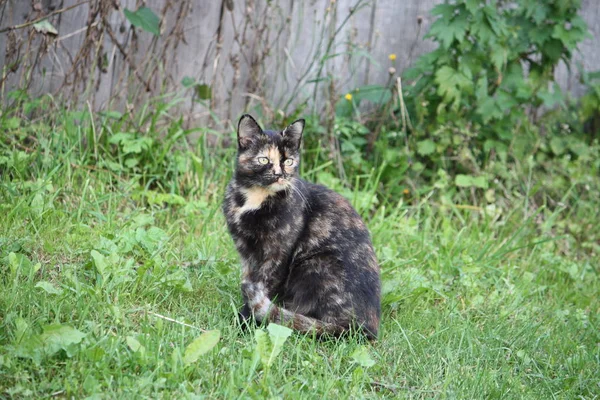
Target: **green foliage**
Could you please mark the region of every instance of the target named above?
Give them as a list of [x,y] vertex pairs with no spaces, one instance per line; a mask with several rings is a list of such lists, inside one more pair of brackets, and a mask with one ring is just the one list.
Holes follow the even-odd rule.
[[268,334],[260,328],[255,331],[256,351],[264,367],[268,369],[272,366],[274,361],[283,349],[283,345],[292,333],[292,330],[284,326],[272,323],[270,323],[267,327]]
[[[319,341],[274,324],[248,332],[238,329],[239,261],[221,215],[220,205],[236,149],[222,147],[222,133],[205,128],[189,129],[179,115],[179,96],[160,96],[128,113],[65,109],[50,97],[32,98],[22,89],[7,94],[13,106],[0,112],[0,298],[0,397],[24,397],[331,398],[421,397],[490,398],[512,396],[526,398],[593,398],[598,393],[598,310],[600,235],[598,193],[600,189],[600,145],[594,136],[600,101],[597,74],[581,73],[587,91],[579,104],[572,102],[556,87],[552,72],[559,60],[568,61],[586,29],[577,15],[578,1],[475,2],[466,0],[443,3],[434,11],[440,16],[429,33],[440,49],[422,57],[405,78],[405,92],[397,93],[396,82],[353,89],[329,108],[336,116],[308,115],[304,140],[302,175],[344,194],[367,221],[382,270],[382,327],[379,342],[367,346],[359,337]],[[187,77],[181,83],[200,103],[212,98],[211,87]],[[160,23],[139,10],[129,22],[157,34]],[[290,114],[275,113],[277,127],[305,116],[305,102]]]
[[58,35],[58,31],[56,29],[49,21],[45,19],[34,24],[33,23],[33,27],[37,32],[45,34],[54,35],[52,36]]
[[365,346],[361,346],[356,349],[351,356],[354,361],[362,367],[367,368],[374,366],[376,362],[371,356],[367,347]]
[[[465,153],[463,162],[473,170],[455,173],[454,160],[440,159],[447,164],[434,164],[431,157],[459,140],[472,141],[475,134],[465,126],[453,129],[449,143],[442,128],[430,137],[412,138],[391,120],[384,125],[372,153],[367,155],[372,122],[362,110],[355,120],[339,117],[325,126],[318,117],[308,118],[303,163],[305,177],[326,184],[346,195],[367,221],[382,270],[383,299],[380,341],[369,345],[356,336],[321,341],[277,325],[243,331],[236,320],[241,302],[239,261],[219,208],[235,150],[206,146],[202,136],[197,145],[188,145],[185,134],[173,143],[161,139],[182,127],[167,109],[150,129],[152,116],[164,101],[157,101],[126,118],[115,113],[93,114],[55,109],[45,114],[48,100],[23,98],[17,110],[2,110],[0,125],[6,128],[0,138],[0,397],[15,398],[140,398],[330,398],[433,397],[482,398],[514,396],[525,398],[592,398],[597,394],[598,328],[598,237],[598,145],[582,146],[564,125],[575,127],[580,116],[577,110],[550,114],[544,123],[558,140],[531,139],[541,151],[531,151],[521,159],[511,156],[513,148],[507,145],[506,160],[491,160],[485,168]],[[140,145],[140,153],[125,153],[142,138],[152,138],[151,151]],[[330,138],[340,143],[341,159],[330,158]],[[125,166],[126,160],[140,156],[148,165]],[[109,139],[120,132],[129,134],[112,144]],[[24,107],[42,116],[33,118],[23,112]],[[183,160],[177,173],[171,168]]]
[[219,341],[220,337],[220,330],[213,330],[205,332],[193,341],[186,347],[183,360],[185,365],[189,365],[196,362],[200,357],[214,348]]
[[590,125],[588,129],[592,132],[596,133],[600,131],[600,70],[592,73],[588,73],[579,66],[582,83],[586,86],[587,92],[580,98],[581,109],[580,111],[581,115],[580,117],[583,122]]
[[132,25],[157,36],[161,35],[160,34],[160,19],[150,8],[146,7],[139,7],[136,11],[132,11],[126,8],[124,10],[124,14],[127,19]]
[[[589,194],[579,186],[591,182],[583,171],[591,164],[591,171],[597,171],[597,162],[590,163],[599,146],[594,137],[600,126],[596,74],[581,71],[582,81],[588,88],[580,103],[576,103],[563,94],[553,76],[559,61],[569,64],[579,42],[589,36],[586,25],[578,14],[580,1],[547,1],[475,2],[468,0],[452,0],[436,6],[432,12],[437,17],[427,36],[438,44],[437,49],[421,57],[403,76],[403,93],[397,93],[395,85],[373,88],[386,96],[367,96],[368,102],[361,104],[363,88],[352,90],[337,102],[335,122],[326,130],[320,131],[319,116],[308,126],[319,138],[318,145],[328,147],[329,151],[315,153],[322,165],[332,159],[332,165],[317,173],[319,180],[330,182],[341,191],[356,184],[349,177],[376,175],[379,187],[375,191],[376,200],[418,202],[436,188],[433,198],[443,203],[466,203],[483,208],[494,207],[493,214],[509,212],[508,205],[498,194],[519,192],[524,184],[517,176],[529,170],[529,180],[536,182],[546,174],[565,177],[532,187],[538,204],[554,204],[573,188],[587,199]],[[317,147],[317,141],[307,142],[309,148]],[[572,181],[566,178],[565,168],[569,170]]]
[[16,321],[18,330],[17,339],[13,347],[9,350],[18,357],[31,359],[38,364],[46,357],[51,357],[63,350],[68,357],[73,357],[76,353],[78,344],[87,336],[78,330],[68,325],[54,324],[46,325],[42,327],[42,332],[38,334],[32,333],[30,328],[24,320],[21,319]]
[[514,137],[520,134],[519,127],[527,126],[532,115],[542,106],[546,109],[565,105],[564,95],[554,80],[554,71],[560,60],[569,63],[578,43],[589,36],[585,22],[578,14],[580,1],[552,1],[542,2],[526,0],[513,1],[510,5],[495,1],[483,3],[466,0],[452,0],[436,6],[432,13],[439,17],[432,25],[427,37],[440,44],[437,49],[423,56],[405,74],[406,79],[414,83],[407,88],[405,96],[410,103],[409,108],[418,121],[420,135],[428,135],[439,126],[451,126],[454,121],[469,121],[469,129],[477,133],[477,141],[492,149],[498,147],[498,143],[509,144]]
[[203,100],[209,100],[212,96],[212,88],[208,84],[200,83],[188,76],[183,78],[181,83],[183,87],[188,88],[194,88],[194,94],[198,99]]

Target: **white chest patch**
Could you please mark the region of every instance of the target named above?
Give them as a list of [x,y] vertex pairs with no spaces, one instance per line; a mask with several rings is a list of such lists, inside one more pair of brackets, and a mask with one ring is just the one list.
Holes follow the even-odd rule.
[[246,200],[243,206],[239,208],[238,213],[237,211],[238,216],[246,212],[260,209],[262,205],[269,196],[274,194],[275,192],[266,188],[258,187],[255,187],[247,189],[242,189],[241,192],[245,196]]

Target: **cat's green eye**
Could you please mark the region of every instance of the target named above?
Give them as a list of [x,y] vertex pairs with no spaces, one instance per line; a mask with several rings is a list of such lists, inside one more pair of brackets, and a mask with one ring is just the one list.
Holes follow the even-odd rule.
[[266,157],[258,157],[258,162],[263,165],[265,165],[269,163],[269,159]]
[[293,159],[289,158],[285,160],[284,163],[285,166],[289,166],[293,165]]

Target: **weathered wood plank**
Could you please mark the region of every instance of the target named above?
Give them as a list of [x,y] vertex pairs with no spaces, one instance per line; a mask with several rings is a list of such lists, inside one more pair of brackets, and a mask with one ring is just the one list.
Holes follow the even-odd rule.
[[[323,110],[329,100],[321,97],[329,76],[334,77],[338,95],[364,84],[385,84],[390,78],[388,68],[394,66],[398,75],[422,54],[434,48],[435,44],[423,38],[432,22],[429,10],[443,0],[362,0],[364,4],[341,29],[331,48],[335,56],[327,59],[323,58],[330,36],[342,23],[357,0],[275,0],[269,3],[257,0],[191,0],[181,23],[184,40],[175,48],[167,36],[176,24],[179,8],[189,0],[169,1],[173,7],[167,10],[161,37],[157,38],[146,32],[136,30],[135,50],[131,49],[133,32],[122,11],[113,10],[107,18],[116,40],[131,53],[127,61],[106,34],[102,41],[102,51],[97,61],[107,63],[102,72],[90,71],[95,83],[89,92],[80,92],[86,87],[80,82],[70,82],[97,110],[109,107],[123,108],[139,92],[144,99],[163,90],[182,90],[181,80],[187,76],[212,85],[213,98],[210,102],[211,110],[221,120],[235,119],[244,110],[261,110],[274,113],[279,111],[266,109],[262,105],[283,107],[287,104],[293,106],[312,100],[317,86],[315,107]],[[90,7],[86,4],[49,19],[59,33],[34,70],[31,88],[32,93],[54,93],[62,89],[65,96],[64,81],[85,38]],[[588,24],[593,37],[582,42],[570,68],[562,64],[557,70],[557,78],[561,85],[575,95],[580,95],[582,91],[575,63],[580,62],[587,71],[600,70],[600,3],[596,0],[582,0],[582,15]],[[29,1],[7,0],[0,7],[0,28],[12,26],[40,16]],[[191,92],[185,107],[191,120],[201,120],[209,115],[208,107],[191,104]],[[45,13],[76,4],[80,0],[43,0],[41,4]],[[167,0],[147,0],[145,4],[161,16]],[[0,35],[0,65],[6,65],[7,32]],[[6,91],[18,87],[23,70],[9,77],[5,83]],[[140,2],[136,0],[120,0],[121,8],[135,9]],[[27,40],[28,30],[15,31],[20,40]],[[35,37],[31,49],[37,49],[42,37]],[[145,94],[145,86],[141,82],[146,80],[153,90]],[[394,63],[387,58],[390,53],[398,55]],[[319,77],[320,61],[324,66]]]

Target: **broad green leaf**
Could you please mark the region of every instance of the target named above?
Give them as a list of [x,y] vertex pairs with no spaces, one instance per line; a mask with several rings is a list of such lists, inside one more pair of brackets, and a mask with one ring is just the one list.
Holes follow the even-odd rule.
[[481,4],[480,0],[465,0],[464,3],[467,10],[472,14],[476,13],[478,10]]
[[544,106],[548,108],[552,108],[557,105],[563,105],[563,96],[562,91],[559,86],[556,82],[553,86],[553,90],[551,91],[547,89],[540,90],[537,95],[538,98],[542,100]]
[[441,43],[443,48],[448,49],[454,40],[458,41],[460,44],[464,39],[469,26],[468,17],[465,13],[460,13],[454,16],[450,21],[446,18],[439,18],[433,23],[426,37],[434,38]]
[[126,342],[128,346],[133,352],[137,352],[144,348],[143,347],[142,345],[135,337],[131,336],[127,336],[126,338]]
[[186,366],[196,362],[202,355],[208,352],[213,348],[214,348],[219,341],[220,337],[220,330],[212,330],[203,333],[191,343],[186,347],[183,359],[184,363]]
[[27,257],[22,254],[18,253],[10,252],[8,256],[8,260],[10,268],[13,274],[23,269],[29,269],[31,265],[31,261]]
[[526,11],[526,16],[533,19],[536,24],[540,25],[546,17],[548,10],[548,6],[543,3],[544,2],[534,1],[530,1],[526,2],[523,6]]
[[54,26],[46,19],[33,24],[33,27],[36,31],[37,32],[54,36],[58,35],[58,32]]
[[487,23],[487,19],[484,17],[480,21],[472,26],[473,36],[475,36],[480,42],[485,43],[489,43],[497,37],[494,31],[491,26]]
[[57,288],[49,282],[45,281],[39,281],[35,286],[36,288],[40,288],[44,290],[46,293],[51,294],[55,294],[57,295],[62,293],[62,289]]
[[123,114],[121,112],[113,110],[108,110],[106,111],[98,112],[99,115],[103,117],[105,117],[109,119],[114,119],[118,120],[122,118],[123,116]]
[[458,174],[455,178],[455,184],[460,187],[471,187],[473,184],[473,180],[471,176],[466,175],[462,174]]
[[371,356],[366,346],[360,346],[355,350],[351,356],[353,360],[361,366],[365,368],[369,368],[375,365],[375,360]]
[[8,256],[8,260],[9,266],[13,275],[17,274],[17,272],[23,275],[28,276],[37,272],[41,267],[40,263],[33,264],[24,254],[18,253],[10,252]]
[[470,92],[474,83],[462,73],[448,66],[444,66],[437,70],[435,77],[435,81],[438,87],[437,91],[439,95],[443,96],[446,103],[453,102],[453,107],[457,108],[461,97],[461,92]]
[[336,103],[335,110],[335,112],[336,116],[341,117],[349,117],[352,113],[354,108],[353,106],[353,102],[351,99],[350,101],[343,97]]
[[536,26],[531,29],[527,32],[532,42],[538,45],[542,45],[551,38],[552,34],[552,27],[545,25]]
[[146,230],[143,228],[138,228],[136,231],[136,241],[149,252],[152,252],[159,248],[168,238],[167,232],[157,227],[153,226]]
[[80,343],[86,335],[73,327],[66,325],[54,324],[43,327],[43,333],[40,335],[40,339],[43,344],[45,353],[48,355],[52,355],[61,350],[65,350],[69,356],[73,356],[72,348],[71,346]]
[[95,250],[91,250],[90,254],[93,260],[95,268],[100,275],[104,277],[108,271],[107,270],[108,265],[107,264],[105,256]]
[[550,39],[544,43],[541,50],[544,56],[548,57],[548,63],[555,63],[559,60],[563,53],[564,49],[563,44],[558,40],[554,39]]
[[206,100],[211,98],[212,96],[212,90],[210,86],[206,84],[197,84],[195,85],[196,95],[197,95],[199,99]]
[[476,187],[484,189],[488,189],[488,184],[487,179],[483,176],[475,177],[467,175],[462,174],[458,174],[455,178],[455,184],[460,187]]
[[438,4],[431,10],[431,14],[433,15],[437,15],[445,19],[450,19],[454,13],[456,8],[452,5],[448,4]]
[[484,189],[487,189],[488,187],[488,183],[487,179],[483,176],[473,177],[472,182],[473,186]]
[[479,102],[483,101],[488,98],[488,82],[486,76],[482,76],[477,80],[475,93],[476,95],[477,101]]
[[556,155],[561,155],[565,152],[566,148],[566,144],[564,139],[560,137],[556,136],[553,136],[550,141],[550,146],[552,150],[552,152]]
[[193,86],[196,82],[195,79],[192,78],[188,76],[186,76],[182,79],[181,83],[185,88],[189,88]]
[[118,144],[133,137],[134,136],[130,133],[124,132],[118,132],[109,137],[109,142],[113,144]]
[[[586,38],[587,29],[584,21],[579,17],[579,26],[571,24],[571,25],[568,29],[565,25],[559,24],[554,25],[552,33],[552,37],[559,40],[567,49],[572,50],[577,47],[577,43]],[[582,26],[583,28],[579,27]]]
[[493,149],[494,150],[498,153],[502,153],[506,154],[508,150],[508,148],[506,144],[502,142],[493,140],[486,140],[484,143],[484,152],[488,152]]
[[260,329],[255,330],[255,339],[257,343],[256,349],[260,357],[261,361],[266,368],[269,368],[281,351],[285,342],[293,331],[289,328],[276,324],[270,323],[267,328],[269,334]]
[[185,205],[187,201],[183,197],[176,194],[170,193],[162,193],[155,191],[147,190],[140,193],[139,195],[145,197],[149,204],[158,204],[162,205],[163,203],[173,205]]
[[18,343],[26,336],[27,332],[29,329],[29,325],[26,320],[20,317],[18,317],[15,321],[15,342]]
[[21,119],[17,117],[12,117],[8,118],[5,118],[2,122],[2,127],[7,130],[11,130],[18,129],[21,125]]
[[270,366],[269,362],[270,358],[270,355],[272,351],[272,345],[270,341],[269,337],[267,333],[261,329],[256,329],[255,332],[256,350],[260,358],[261,362],[265,367],[269,368]]
[[568,144],[568,148],[579,157],[581,157],[586,156],[590,154],[591,149],[588,144],[581,140],[574,138],[576,137],[572,137],[567,140]]
[[477,108],[477,113],[481,115],[484,123],[488,123],[490,120],[502,118],[503,114],[501,110],[498,106],[494,98],[492,97],[487,97],[481,101]]
[[160,34],[160,20],[158,16],[149,8],[145,7],[140,7],[136,12],[132,11],[126,8],[125,8],[124,12],[125,16],[133,26],[140,28],[157,36],[161,35]]
[[271,362],[279,353],[288,337],[292,334],[293,330],[287,327],[278,324],[270,323],[267,328],[271,342],[273,345],[273,352],[271,356]]
[[502,87],[513,90],[525,85],[523,79],[524,75],[523,68],[521,62],[517,61],[513,61],[508,65],[502,81]]
[[45,206],[45,202],[44,195],[41,193],[36,193],[31,201],[30,205],[31,207],[31,211],[37,215],[38,216],[42,216]]
[[143,150],[147,150],[151,147],[154,142],[153,138],[147,137],[140,137],[121,141],[123,152],[126,154],[130,154],[134,153],[137,154],[142,153]]
[[508,51],[504,48],[499,46],[495,46],[491,52],[490,57],[490,59],[492,63],[497,70],[502,71],[503,67],[507,60]]
[[155,220],[153,215],[152,214],[144,213],[140,213],[133,218],[133,221],[132,226],[135,227],[141,227],[154,224]]
[[432,140],[427,139],[417,142],[417,153],[423,156],[426,156],[434,153],[436,149],[436,145],[435,144]]
[[24,358],[28,358],[34,360],[38,365],[46,353],[44,351],[44,345],[40,338],[40,335],[29,335],[25,334],[21,335],[17,343],[12,350],[14,355],[18,357]]
[[[82,384],[83,389],[88,393],[96,393],[101,391],[102,384],[95,378],[93,374],[88,374],[85,378]],[[95,397],[91,396],[87,398],[93,398]]]
[[511,94],[507,92],[499,89],[496,93],[496,104],[499,108],[501,112],[509,111],[518,104],[518,103]]

